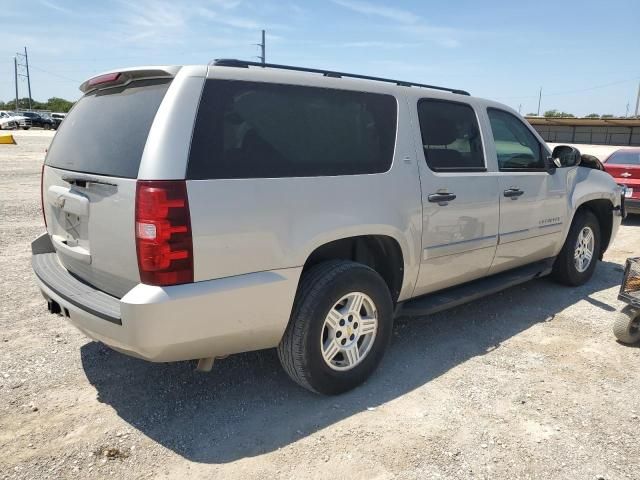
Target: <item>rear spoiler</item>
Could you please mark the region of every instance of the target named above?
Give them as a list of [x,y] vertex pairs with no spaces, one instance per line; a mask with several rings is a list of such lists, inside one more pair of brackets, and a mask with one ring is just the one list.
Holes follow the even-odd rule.
[[125,85],[135,80],[146,79],[169,78],[173,78],[181,68],[180,66],[159,66],[157,67],[142,67],[126,68],[102,73],[83,82],[78,89],[85,94],[98,89]]

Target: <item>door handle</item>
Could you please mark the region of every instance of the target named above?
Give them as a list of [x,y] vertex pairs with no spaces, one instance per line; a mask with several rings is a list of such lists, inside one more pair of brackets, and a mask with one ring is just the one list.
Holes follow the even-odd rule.
[[454,200],[456,197],[456,195],[452,193],[434,193],[427,196],[429,202],[435,203],[439,203],[448,202]]
[[504,189],[503,195],[506,197],[513,198],[518,197],[524,194],[524,191],[517,188],[510,188],[505,190]]

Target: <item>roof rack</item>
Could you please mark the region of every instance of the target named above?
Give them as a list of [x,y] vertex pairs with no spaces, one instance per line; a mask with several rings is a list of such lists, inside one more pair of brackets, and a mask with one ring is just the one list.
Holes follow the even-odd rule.
[[319,69],[277,64],[265,63],[232,59],[215,59],[211,64],[217,66],[247,68],[252,67],[272,68],[286,70],[321,74],[327,77],[338,78],[344,77],[393,83],[399,86],[420,87],[449,92],[462,95],[470,95],[468,92],[463,90],[418,83],[397,80],[379,77],[348,73]]

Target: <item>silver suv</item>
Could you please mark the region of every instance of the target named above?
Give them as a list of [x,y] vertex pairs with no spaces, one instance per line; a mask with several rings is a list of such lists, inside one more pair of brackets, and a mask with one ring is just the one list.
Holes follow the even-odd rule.
[[282,366],[297,383],[313,391],[326,394],[342,393],[364,381],[378,365],[390,341],[393,320],[397,315],[422,316],[549,273],[567,286],[586,283],[617,231],[624,213],[621,188],[593,161],[586,162],[574,148],[560,147],[552,153],[534,130],[512,109],[458,90],[342,73],[222,59],[208,66],[146,67],[109,72],[81,84],[83,95],[61,125],[49,149],[42,172],[42,203],[47,232],[32,243],[33,269],[51,312],[63,315],[85,334],[122,352],[156,362],[197,359],[200,370],[210,370],[214,358],[245,351],[277,347]]

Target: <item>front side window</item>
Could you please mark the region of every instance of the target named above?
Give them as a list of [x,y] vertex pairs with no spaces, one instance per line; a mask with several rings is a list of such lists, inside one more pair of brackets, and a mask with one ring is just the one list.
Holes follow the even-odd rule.
[[418,104],[418,113],[424,154],[428,167],[434,171],[484,171],[485,167],[481,136],[475,112],[469,105],[461,103],[430,99],[423,99]]
[[510,113],[498,109],[488,108],[488,114],[497,154],[499,170],[544,170],[545,166],[540,143],[530,130],[525,126],[523,122]]
[[382,173],[390,168],[395,147],[397,103],[393,96],[363,92],[244,81],[207,80],[198,112],[192,140],[187,176],[191,179],[263,178],[325,176]]

